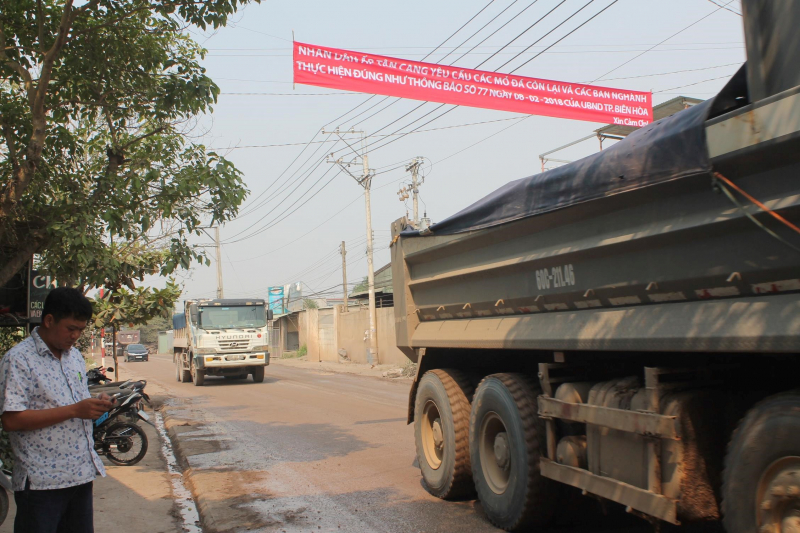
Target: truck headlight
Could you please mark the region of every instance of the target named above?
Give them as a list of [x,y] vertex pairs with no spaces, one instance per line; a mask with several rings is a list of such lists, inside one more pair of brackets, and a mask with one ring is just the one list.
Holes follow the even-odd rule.
[[268,351],[269,347],[269,345],[257,345],[253,347],[253,351]]
[[194,352],[198,355],[214,354],[216,353],[216,349],[212,348],[196,348]]

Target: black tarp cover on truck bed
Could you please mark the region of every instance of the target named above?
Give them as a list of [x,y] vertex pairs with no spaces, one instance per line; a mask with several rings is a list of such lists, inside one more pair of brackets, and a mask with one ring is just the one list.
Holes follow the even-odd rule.
[[[511,182],[458,213],[430,227],[431,233],[438,235],[454,234],[491,227],[608,196],[642,188],[671,180],[706,174],[711,170],[706,147],[704,124],[712,99],[643,127],[609,148],[582,159],[548,171]],[[402,236],[421,235],[416,229],[408,228]]]

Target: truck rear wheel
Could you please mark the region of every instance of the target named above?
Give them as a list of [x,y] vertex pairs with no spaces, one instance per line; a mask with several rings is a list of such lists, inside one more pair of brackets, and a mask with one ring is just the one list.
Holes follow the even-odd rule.
[[261,383],[264,381],[265,373],[265,367],[261,366],[253,368],[252,376],[253,378],[253,382],[257,383]]
[[729,444],[725,462],[722,493],[723,522],[727,533],[763,532],[784,533],[800,530],[800,393],[785,393],[767,398],[749,411],[736,429]]
[[193,359],[191,361],[191,377],[193,382],[195,386],[202,386],[204,383],[205,375],[205,371],[201,369],[197,369]]
[[176,377],[179,382],[187,383],[192,381],[192,377],[190,371],[183,368],[183,358],[182,354],[178,354],[175,358],[176,370]]
[[544,421],[538,417],[537,398],[541,392],[537,383],[522,375],[505,373],[488,376],[480,383],[475,394],[470,424],[470,445],[473,476],[478,497],[490,521],[496,526],[509,531],[544,525],[551,520],[560,489],[554,482],[541,476],[539,461],[546,444]]
[[468,378],[457,370],[438,369],[427,372],[420,381],[417,392],[415,406],[415,439],[418,462],[426,488],[432,495],[444,499],[458,499],[470,496],[475,492],[472,484],[469,451],[469,425],[470,403],[474,387]]

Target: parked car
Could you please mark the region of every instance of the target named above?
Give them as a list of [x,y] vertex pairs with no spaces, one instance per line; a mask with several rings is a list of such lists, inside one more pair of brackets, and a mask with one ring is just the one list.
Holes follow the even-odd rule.
[[139,360],[144,361],[148,361],[149,357],[149,351],[146,347],[141,344],[131,344],[125,347],[124,353],[126,362],[134,361]]

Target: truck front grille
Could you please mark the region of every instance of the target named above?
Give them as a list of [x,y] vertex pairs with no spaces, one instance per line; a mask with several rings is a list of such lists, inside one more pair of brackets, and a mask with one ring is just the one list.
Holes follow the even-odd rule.
[[249,349],[250,344],[248,340],[233,340],[231,341],[218,341],[219,347],[221,350],[228,351],[245,351]]

